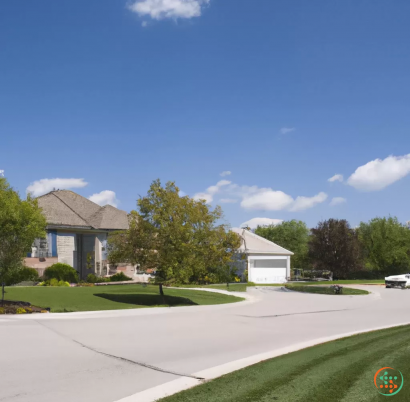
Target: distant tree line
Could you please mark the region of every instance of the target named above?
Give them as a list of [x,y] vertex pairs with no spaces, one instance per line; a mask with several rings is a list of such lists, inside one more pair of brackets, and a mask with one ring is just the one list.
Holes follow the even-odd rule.
[[279,225],[261,226],[256,227],[255,233],[295,253],[291,260],[292,268],[324,270],[332,271],[334,276],[341,279],[378,279],[388,275],[406,273],[410,271],[410,230],[395,217],[378,218],[365,222],[361,222],[358,227],[352,228],[346,219],[330,219],[319,222],[315,228],[309,229],[303,221],[292,220],[286,221]]

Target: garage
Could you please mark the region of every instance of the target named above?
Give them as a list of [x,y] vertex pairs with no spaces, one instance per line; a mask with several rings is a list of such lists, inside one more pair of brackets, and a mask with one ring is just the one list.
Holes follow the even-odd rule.
[[240,251],[245,254],[243,272],[248,268],[248,281],[260,284],[268,284],[285,283],[290,276],[290,259],[293,253],[274,243],[255,234],[249,230],[245,229],[234,229],[235,232],[241,236],[241,244]]

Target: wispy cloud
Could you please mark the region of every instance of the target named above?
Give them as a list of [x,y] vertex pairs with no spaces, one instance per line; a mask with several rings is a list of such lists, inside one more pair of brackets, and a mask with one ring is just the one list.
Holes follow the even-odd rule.
[[223,187],[227,186],[232,183],[231,182],[227,180],[220,180],[216,185],[208,187],[206,191],[200,193],[196,193],[193,198],[196,200],[204,200],[208,203],[212,203],[214,195],[218,193]]
[[282,223],[284,221],[280,219],[262,218],[253,218],[241,224],[240,227],[244,227],[248,226],[252,229],[254,229],[260,226],[278,225]]
[[347,202],[346,198],[340,197],[333,197],[329,205],[332,206],[334,206],[342,204]]
[[339,174],[337,174],[328,179],[328,182],[337,182],[335,181],[343,182],[344,178],[343,175]]
[[231,175],[232,172],[230,171],[224,171],[220,173],[220,177],[221,176],[223,177]]
[[282,191],[269,188],[261,188],[257,186],[242,186],[229,182],[231,181],[222,180],[215,185],[210,187],[204,192],[195,194],[194,199],[204,199],[208,202],[212,202],[216,194],[220,193],[225,196],[219,202],[232,202],[238,198],[241,200],[240,205],[243,209],[250,210],[275,211],[283,210],[294,211],[300,211],[311,208],[318,204],[323,203],[327,198],[327,194],[322,192],[311,197],[301,196],[294,198]]
[[131,11],[136,13],[142,17],[149,17],[156,20],[171,19],[177,19],[179,18],[188,19],[201,16],[204,7],[210,3],[210,0],[138,0],[132,2],[128,7]]
[[289,209],[291,211],[300,211],[304,210],[309,209],[319,204],[325,202],[328,197],[327,193],[321,192],[316,195],[311,197],[299,196],[295,199],[293,203]]
[[282,127],[279,131],[279,132],[281,135],[285,135],[295,131],[297,129],[293,127]]
[[381,190],[410,174],[410,154],[402,156],[390,156],[384,159],[385,160],[377,159],[373,160],[362,166],[358,167],[354,173],[347,179],[347,184],[357,189],[365,191],[376,191]]
[[83,178],[67,178],[69,179],[61,178],[55,178],[51,179],[45,178],[32,183],[27,187],[26,192],[31,194],[35,197],[40,196],[56,189],[65,189],[82,188],[88,185]]
[[89,197],[89,199],[97,204],[102,206],[109,205],[116,207],[119,205],[119,201],[116,196],[116,192],[109,190],[104,190],[99,193],[93,194],[93,195]]

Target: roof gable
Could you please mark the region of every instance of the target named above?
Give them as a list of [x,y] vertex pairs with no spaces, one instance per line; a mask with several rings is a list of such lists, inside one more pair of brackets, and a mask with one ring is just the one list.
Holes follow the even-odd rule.
[[119,230],[128,228],[128,217],[126,212],[118,209],[109,205],[102,207],[84,197],[71,191],[65,190],[57,190],[42,196],[38,197],[38,203],[41,208],[43,213],[46,218],[48,224],[63,226],[72,226],[93,229]]
[[121,229],[128,229],[128,217],[127,213],[116,208],[110,205],[105,206],[100,208],[101,209],[88,220],[95,227],[103,229],[107,229],[114,228],[118,230]]
[[251,253],[258,254],[258,253],[265,254],[289,255],[293,255],[294,253],[272,242],[245,229],[235,229],[237,228],[231,230],[240,235],[241,239],[241,245],[239,250],[247,253]]

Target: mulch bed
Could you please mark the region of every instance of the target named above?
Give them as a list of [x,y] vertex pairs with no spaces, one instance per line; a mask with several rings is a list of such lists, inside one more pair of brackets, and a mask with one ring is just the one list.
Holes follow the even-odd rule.
[[44,313],[48,313],[49,310],[34,306],[27,302],[17,301],[11,301],[5,300],[3,304],[0,300],[0,315],[5,314],[23,314]]

